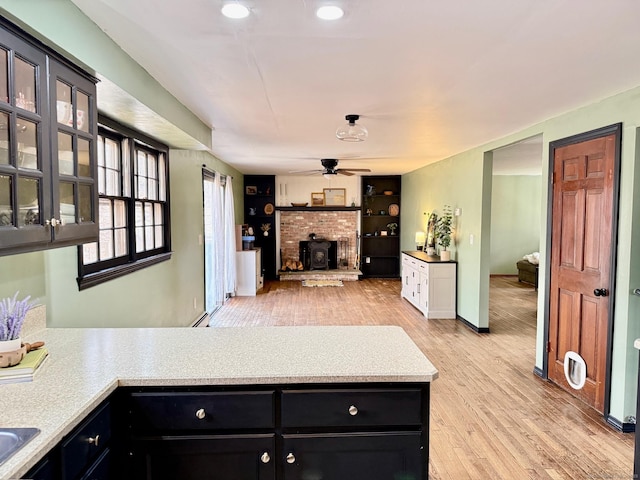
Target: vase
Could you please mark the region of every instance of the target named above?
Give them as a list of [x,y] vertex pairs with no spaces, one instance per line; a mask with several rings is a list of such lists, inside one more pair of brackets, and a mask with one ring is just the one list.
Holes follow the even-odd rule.
[[20,337],[16,338],[16,339],[0,341],[0,353],[9,352],[14,351],[20,349],[22,343]]
[[440,260],[443,261],[450,261],[451,257],[451,252],[447,250],[442,250],[440,253]]

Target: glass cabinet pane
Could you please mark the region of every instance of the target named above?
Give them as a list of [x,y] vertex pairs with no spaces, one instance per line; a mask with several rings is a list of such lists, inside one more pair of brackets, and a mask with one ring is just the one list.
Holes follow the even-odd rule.
[[62,132],[58,132],[58,151],[59,173],[61,175],[74,175],[74,161],[72,141],[72,136]]
[[5,113],[0,113],[0,164],[5,164],[5,165],[9,163],[9,128],[8,130],[9,122],[9,115]]
[[13,225],[13,212],[11,196],[12,192],[12,177],[5,175],[0,175],[0,226],[6,226]]
[[18,147],[18,158],[17,165],[19,168],[38,169],[37,140],[37,125],[33,122],[20,118],[18,118],[16,126]]
[[36,99],[35,95],[36,89],[36,67],[33,65],[17,57],[16,56],[14,65],[15,67],[15,106],[34,113],[36,110]]
[[22,177],[18,179],[18,204],[19,208],[18,215],[18,226],[35,225],[40,223],[39,187],[40,189],[39,179],[35,179]]
[[84,139],[78,138],[77,146],[78,152],[78,171],[77,175],[81,177],[91,177],[90,150],[90,142]]
[[69,182],[60,182],[59,186],[60,200],[60,219],[63,224],[69,224],[76,223],[76,208],[74,192],[74,184]]
[[76,129],[87,132],[89,131],[89,124],[88,120],[89,116],[89,97],[85,94],[78,91],[76,96],[77,104],[76,116],[77,124]]
[[93,218],[92,199],[92,186],[88,185],[80,184],[78,191],[79,195],[78,204],[79,202],[80,223],[85,222],[91,222]]
[[73,115],[72,92],[71,86],[57,79],[56,86],[56,110],[58,123],[70,126],[73,126]]
[[8,103],[9,99],[8,88],[8,52],[5,50],[0,48],[0,101],[3,102]]

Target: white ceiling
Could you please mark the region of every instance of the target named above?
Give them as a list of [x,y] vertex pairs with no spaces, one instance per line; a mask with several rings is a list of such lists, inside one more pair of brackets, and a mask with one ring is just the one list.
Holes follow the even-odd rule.
[[[245,20],[230,20],[220,15],[221,0],[71,0],[132,57],[213,130],[213,154],[244,173],[268,174],[318,167],[320,157],[341,158],[340,167],[371,168],[374,174],[404,173],[506,135],[566,111],[640,85],[640,2],[636,0],[385,0],[247,0],[253,13]],[[351,114],[361,114],[360,123],[370,130],[367,142],[345,143],[335,139],[335,129]],[[315,18],[315,8],[326,3],[340,4],[346,12],[342,19],[331,23]]]

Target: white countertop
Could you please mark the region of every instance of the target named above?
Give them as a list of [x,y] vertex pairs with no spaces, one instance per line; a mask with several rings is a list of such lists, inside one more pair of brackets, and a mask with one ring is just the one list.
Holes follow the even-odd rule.
[[243,385],[262,384],[401,382],[429,382],[437,378],[438,371],[400,327],[384,326],[333,326],[327,327],[157,328],[121,329],[47,329],[27,337],[25,341],[45,340],[50,356],[37,372],[33,382],[0,385],[0,427],[37,427],[40,433],[0,467],[0,478],[19,478],[53,447],[102,401],[119,386]]

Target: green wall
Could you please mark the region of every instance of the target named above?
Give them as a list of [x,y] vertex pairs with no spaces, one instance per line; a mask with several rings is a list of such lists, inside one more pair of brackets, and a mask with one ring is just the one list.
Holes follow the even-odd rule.
[[[536,135],[543,135],[543,161],[541,179],[548,178],[549,160],[549,142],[617,123],[623,122],[621,170],[620,175],[620,203],[615,293],[610,408],[610,415],[619,422],[626,422],[635,412],[638,352],[633,347],[634,340],[640,336],[640,298],[632,294],[633,289],[640,286],[640,174],[635,167],[640,149],[637,138],[637,129],[640,124],[640,87],[628,91],[547,120],[516,133],[480,146],[403,175],[402,203],[403,207],[402,218],[403,229],[401,240],[403,249],[414,249],[412,232],[424,229],[423,218],[416,212],[440,207],[444,203],[463,208],[462,216],[457,218],[456,239],[453,255],[458,262],[458,314],[478,328],[488,327],[488,286],[491,257],[490,252],[492,174],[491,169],[493,150]],[[535,367],[542,368],[544,352],[544,315],[548,303],[547,286],[547,212],[548,184],[544,180],[541,184],[540,250],[541,261]],[[474,234],[474,245],[469,239]]]
[[492,180],[492,194],[490,250],[490,274],[517,274],[516,262],[522,259],[523,255],[539,251],[540,245],[541,201],[540,197],[542,177],[533,175],[493,175]]

